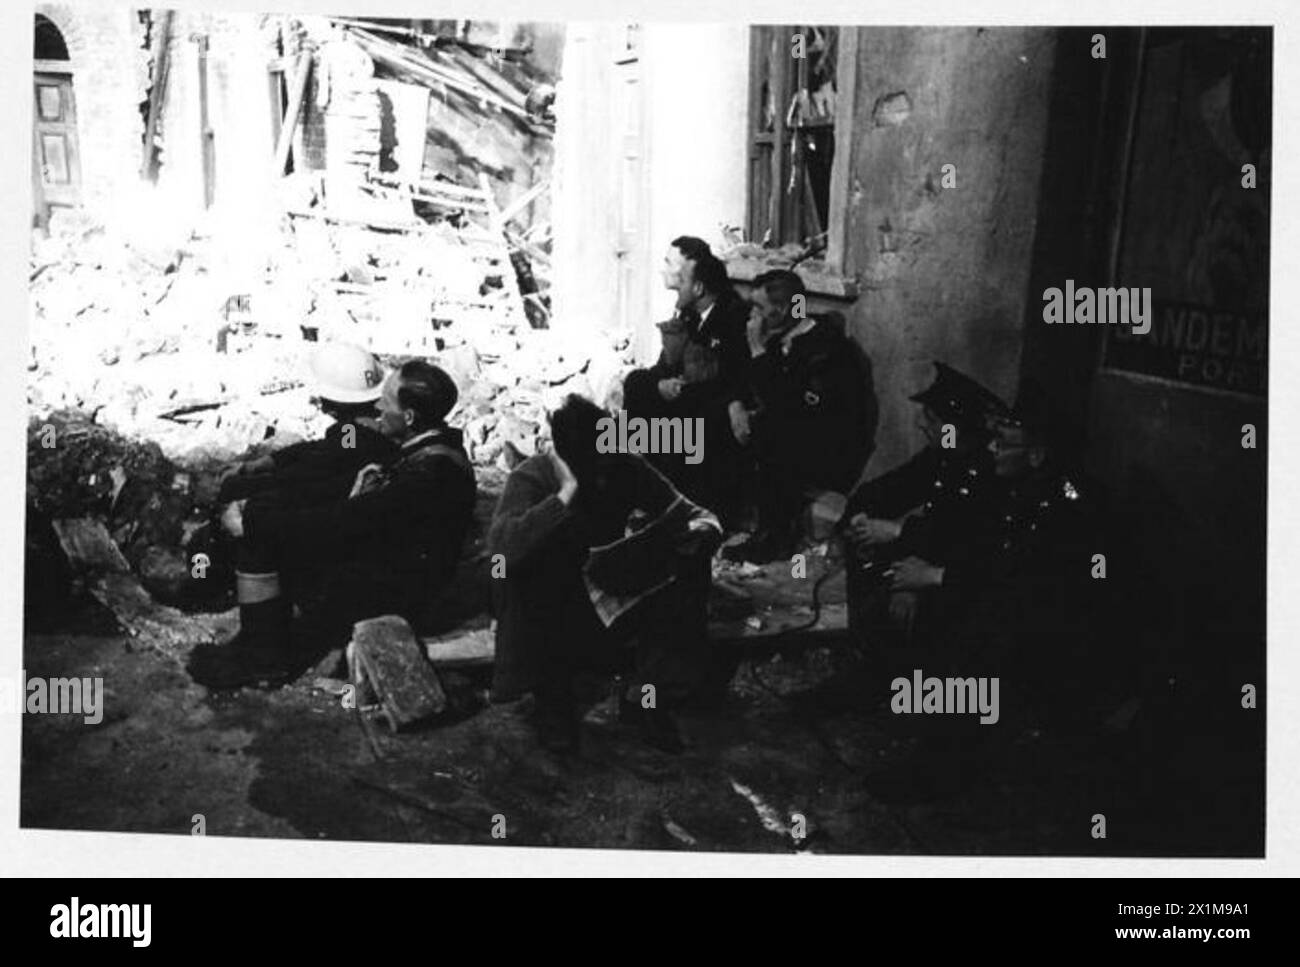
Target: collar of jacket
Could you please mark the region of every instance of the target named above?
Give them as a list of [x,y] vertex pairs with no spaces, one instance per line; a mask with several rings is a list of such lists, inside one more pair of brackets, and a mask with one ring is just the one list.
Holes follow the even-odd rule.
[[402,442],[401,447],[403,451],[410,451],[437,442],[454,447],[460,448],[459,432],[445,425],[423,431]]
[[768,339],[766,346],[766,351],[771,352],[779,350],[782,355],[789,355],[794,340],[814,331],[818,328],[818,319],[810,317],[801,321],[794,326],[782,333],[775,334]]

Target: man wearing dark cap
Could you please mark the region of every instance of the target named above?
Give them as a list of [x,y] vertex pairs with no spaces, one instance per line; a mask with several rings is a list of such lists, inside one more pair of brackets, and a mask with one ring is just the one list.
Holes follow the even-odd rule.
[[893,589],[934,595],[942,605],[943,619],[913,653],[911,668],[922,668],[928,677],[999,682],[997,723],[984,726],[975,716],[941,716],[933,723],[915,722],[930,732],[907,760],[871,778],[872,794],[891,802],[949,796],[968,785],[997,777],[998,750],[1006,750],[1029,726],[1055,728],[1076,734],[1097,728],[1114,685],[1106,630],[1111,619],[1111,591],[1094,555],[1106,553],[1100,514],[1072,462],[1082,438],[1033,383],[1026,385],[1011,415],[998,421],[989,446],[998,493],[989,525],[941,565],[913,555],[895,563],[888,571]]
[[1105,580],[1096,573],[1094,555],[1105,553],[1105,542],[1092,485],[1084,483],[1072,460],[1080,437],[1033,383],[1027,385],[1011,414],[997,421],[989,449],[995,481],[994,499],[984,525],[960,545],[952,547],[942,563],[910,553],[887,570],[893,590],[936,594],[942,606],[943,622],[932,629],[931,644],[963,663],[963,674],[996,675],[999,671],[977,671],[968,660],[977,660],[1013,675],[1002,687],[1020,696],[1019,715],[1027,716],[1033,703],[1039,712],[1058,712],[1064,682],[1057,682],[1031,699],[1028,689],[1046,685],[1044,671],[1066,655],[1083,657],[1093,643],[1090,629],[1105,616]]
[[918,618],[919,597],[912,593],[890,594],[880,575],[885,564],[902,556],[916,555],[938,564],[946,561],[953,548],[964,546],[991,513],[992,456],[988,449],[994,421],[1008,415],[1008,408],[996,395],[970,377],[938,361],[933,384],[910,397],[920,405],[918,426],[926,440],[925,448],[901,466],[864,483],[851,494],[845,511],[851,621],[859,635],[883,629],[881,610],[887,606],[893,630],[909,636]]
[[[292,679],[323,653],[346,642],[354,622],[385,614],[399,614],[416,623],[427,601],[452,578],[472,515],[477,485],[458,432],[444,421],[458,399],[455,384],[441,368],[415,359],[404,364],[385,380],[378,402],[380,431],[399,447],[390,463],[365,466],[357,475],[349,497],[304,507],[252,500],[232,502],[221,519],[224,528],[239,541],[241,631],[231,643],[197,648],[188,663],[193,679],[215,690],[259,683],[281,684]],[[302,624],[289,635],[290,601],[281,591],[281,576],[290,582],[303,571],[323,572],[319,600],[304,603]]]

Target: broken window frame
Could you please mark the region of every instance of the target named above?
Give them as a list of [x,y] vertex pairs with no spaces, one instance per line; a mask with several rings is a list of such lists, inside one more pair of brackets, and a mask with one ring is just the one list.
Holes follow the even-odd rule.
[[[747,239],[772,248],[805,241],[804,227],[820,221],[821,257],[830,271],[844,273],[846,207],[857,68],[857,28],[816,25],[816,30],[835,30],[834,106],[828,111],[791,125],[786,122],[812,100],[808,82],[811,69],[807,56],[801,60],[792,57],[794,34],[804,33],[806,45],[814,43],[813,25],[768,25],[750,27],[750,63],[748,129],[749,163],[747,182]],[[834,144],[825,193],[827,199],[824,220],[815,207],[816,190],[810,191],[807,177],[795,177],[797,191],[790,191],[792,162],[798,164],[799,141],[791,133],[828,131]],[[814,221],[808,219],[810,205]]]

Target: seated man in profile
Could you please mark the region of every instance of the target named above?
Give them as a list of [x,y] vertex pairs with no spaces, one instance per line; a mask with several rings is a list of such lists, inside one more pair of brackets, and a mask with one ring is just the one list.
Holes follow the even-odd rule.
[[262,457],[233,465],[223,475],[219,502],[223,504],[248,497],[273,495],[297,505],[347,496],[358,470],[371,463],[386,463],[395,456],[399,446],[380,431],[377,406],[385,373],[373,355],[359,346],[337,343],[318,345],[310,360],[314,401],[320,410],[335,421],[320,440],[296,443]]
[[625,383],[624,404],[629,417],[702,419],[704,428],[704,460],[693,464],[676,455],[656,455],[649,459],[687,496],[717,513],[726,526],[733,526],[739,514],[745,457],[737,437],[736,420],[749,400],[748,383],[749,353],[745,328],[749,309],[730,284],[725,266],[702,240],[684,236],[675,240],[665,261],[665,284],[678,293],[673,319],[659,325],[664,345],[656,365],[630,373]]
[[[610,670],[619,666],[619,645],[634,640],[635,670],[625,709],[636,716],[647,740],[665,751],[680,751],[681,741],[671,710],[707,688],[710,663],[706,639],[711,554],[722,537],[716,517],[685,498],[639,454],[598,452],[601,421],[610,415],[591,402],[572,394],[551,417],[553,449],[523,461],[508,478],[488,533],[489,553],[505,556],[505,578],[494,582],[498,621],[493,700],[510,701],[530,691],[535,695],[538,731],[544,746],[562,752],[577,745],[579,716],[574,687],[575,675],[587,668]],[[626,537],[634,511],[656,520],[623,547],[607,548]],[[603,606],[614,600],[636,603],[619,615]]]
[[750,378],[755,408],[740,415],[737,432],[743,442],[751,441],[758,468],[759,531],[749,543],[740,545],[739,556],[755,562],[769,561],[793,553],[800,517],[812,494],[827,490],[846,495],[858,480],[872,446],[871,399],[868,373],[852,341],[831,322],[807,314],[804,281],[791,270],[772,270],[754,279],[747,336],[751,353]]
[[910,398],[920,406],[918,425],[927,445],[902,465],[861,484],[850,494],[845,512],[850,621],[860,638],[888,627],[881,612],[887,608],[891,630],[904,638],[910,637],[918,617],[921,598],[917,592],[892,592],[881,576],[889,562],[912,553],[940,565],[970,542],[993,513],[990,504],[994,483],[993,458],[988,448],[994,422],[1010,414],[1005,404],[977,381],[942,363],[935,362],[936,377],[930,386]]
[[[292,680],[324,652],[347,643],[355,621],[395,613],[415,624],[427,600],[451,580],[471,521],[477,486],[458,431],[445,423],[458,394],[452,379],[439,367],[417,360],[406,363],[384,381],[378,405],[381,432],[395,444],[395,456],[385,464],[370,464],[357,473],[350,495],[305,506],[255,498],[232,502],[222,516],[223,527],[238,540],[236,585],[240,608],[240,631],[230,643],[195,648],[187,665],[194,681],[213,689],[228,689],[259,683],[278,685]],[[322,589],[290,636],[291,601],[282,588],[305,571],[321,573]]]
[[940,620],[928,622],[909,662],[880,674],[882,688],[890,687],[890,678],[920,667],[927,676],[999,682],[997,725],[984,726],[973,716],[940,716],[928,723],[934,733],[904,762],[872,777],[872,793],[885,798],[946,795],[989,774],[990,755],[1011,745],[1026,727],[1098,728],[1117,666],[1108,625],[1114,614],[1111,582],[1095,579],[1093,555],[1105,549],[1102,522],[1089,488],[1072,465],[1077,435],[1034,385],[1028,383],[1011,415],[998,421],[990,446],[997,491],[986,524],[941,565],[912,553],[892,564],[888,572],[893,590],[933,596]]
[[900,548],[886,573],[893,591],[912,591],[934,596],[937,615],[918,644],[938,662],[960,663],[964,674],[1004,675],[1004,693],[1017,695],[1017,710],[1059,713],[1068,683],[1086,675],[1089,654],[1099,642],[1092,629],[1108,617],[1107,582],[1093,579],[1093,555],[1106,549],[1101,519],[1092,490],[1073,465],[1072,430],[1031,383],[1010,415],[999,419],[989,447],[995,479],[988,510],[960,543],[948,546],[943,563],[923,557],[925,548]]

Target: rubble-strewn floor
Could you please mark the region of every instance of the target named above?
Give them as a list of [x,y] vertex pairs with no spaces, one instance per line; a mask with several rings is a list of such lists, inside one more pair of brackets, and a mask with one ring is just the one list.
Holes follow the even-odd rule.
[[[152,653],[132,652],[108,620],[70,617],[67,632],[30,634],[25,655],[28,676],[103,676],[107,709],[101,724],[89,727],[73,716],[26,715],[23,724],[22,821],[24,827],[189,834],[201,813],[209,835],[494,844],[494,822],[510,845],[782,852],[796,849],[787,832],[769,830],[799,812],[808,820],[804,850],[840,853],[1258,855],[1262,848],[1262,781],[1245,748],[1259,748],[1258,736],[1237,736],[1208,724],[1201,735],[1184,733],[1152,750],[1136,737],[1106,745],[1026,734],[981,764],[972,784],[950,791],[883,796],[876,787],[882,769],[908,758],[918,740],[900,735],[897,718],[864,712],[852,686],[806,700],[818,683],[853,681],[842,650],[812,649],[800,657],[768,659],[759,672],[742,665],[725,707],[687,720],[692,748],[676,759],[648,750],[620,724],[586,723],[581,755],[563,759],[539,750],[520,708],[493,706],[460,721],[394,737],[375,722],[378,759],[355,714],[304,681],[281,691],[214,697],[191,683],[179,663]],[[1092,839],[1092,815],[1107,814],[1108,840]]]

